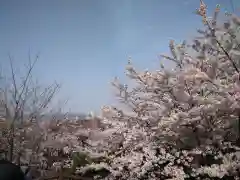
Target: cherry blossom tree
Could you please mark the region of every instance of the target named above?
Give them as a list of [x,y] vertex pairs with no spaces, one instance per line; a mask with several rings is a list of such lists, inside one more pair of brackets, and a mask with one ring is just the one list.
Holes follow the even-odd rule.
[[[226,178],[231,170],[231,176],[239,176],[236,172],[239,166],[239,155],[235,160],[231,159],[233,154],[224,154],[224,150],[234,146],[235,150],[238,149],[240,136],[239,91],[240,79],[239,72],[240,66],[239,62],[240,54],[239,37],[240,18],[235,15],[230,15],[228,21],[222,24],[217,24],[217,18],[221,7],[217,4],[213,17],[208,17],[207,12],[207,7],[202,0],[200,0],[200,7],[196,12],[202,19],[204,29],[199,29],[198,32],[200,36],[195,38],[192,43],[183,42],[177,45],[173,39],[169,44],[171,55],[162,55],[160,70],[156,71],[148,71],[142,72],[135,69],[130,58],[126,70],[126,75],[138,85],[131,89],[128,86],[121,83],[116,77],[113,84],[119,91],[118,96],[121,102],[125,104],[131,113],[123,111],[115,107],[103,107],[103,113],[104,121],[110,127],[114,127],[117,133],[122,134],[124,137],[121,148],[111,154],[113,160],[111,165],[112,179],[121,176],[124,180],[130,177],[134,179],[143,178],[153,179],[157,178],[170,178],[183,179],[193,177],[197,178],[210,177]],[[203,157],[211,156],[222,163],[203,163]],[[164,64],[165,60],[174,62],[177,65],[172,69],[165,68]],[[234,161],[234,167],[228,164]]]

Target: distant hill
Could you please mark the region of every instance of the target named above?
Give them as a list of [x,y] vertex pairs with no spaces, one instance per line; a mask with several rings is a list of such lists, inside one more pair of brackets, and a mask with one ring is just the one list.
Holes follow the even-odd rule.
[[[83,113],[66,113],[68,114],[64,113],[48,113],[43,116],[43,119],[50,120],[54,117],[57,119],[61,119],[61,120],[66,118],[66,117],[70,120],[75,120],[77,117],[79,120],[83,120],[86,119],[87,115]],[[0,102],[0,119],[4,120],[5,118],[6,113],[5,108]],[[29,116],[30,115],[26,114],[24,119],[28,118]]]
[[54,117],[57,119],[62,120],[67,118],[69,120],[75,120],[77,117],[79,120],[83,120],[86,119],[87,115],[86,115],[82,113],[68,113],[66,114],[62,113],[59,113],[55,114],[48,114],[44,115],[43,119],[49,120],[53,118]]

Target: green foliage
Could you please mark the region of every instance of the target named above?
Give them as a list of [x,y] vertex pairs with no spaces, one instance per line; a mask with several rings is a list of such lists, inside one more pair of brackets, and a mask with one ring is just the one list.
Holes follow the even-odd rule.
[[72,155],[73,165],[72,163],[71,169],[71,173],[74,173],[75,172],[77,167],[82,167],[88,164],[91,164],[93,161],[92,160],[87,153],[83,152],[74,152]]

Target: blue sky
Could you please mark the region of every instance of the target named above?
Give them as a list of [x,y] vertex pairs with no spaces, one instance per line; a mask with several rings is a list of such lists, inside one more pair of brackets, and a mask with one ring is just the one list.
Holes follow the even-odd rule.
[[[193,37],[195,32],[195,29],[201,27],[201,23],[200,18],[192,13],[199,5],[199,0],[50,0],[14,0],[0,0],[0,62],[3,67],[8,66],[8,52],[14,57],[14,62],[17,67],[22,67],[27,59],[29,50],[33,56],[40,52],[40,59],[35,69],[35,75],[39,81],[47,84],[55,80],[63,84],[59,97],[61,99],[70,98],[66,108],[76,112],[86,112],[91,110],[98,111],[101,105],[116,103],[110,82],[116,75],[125,82],[124,69],[127,62],[127,57],[131,56],[134,63],[140,69],[157,69],[159,65],[159,61],[157,55],[168,51],[168,41],[172,38],[178,41]],[[230,0],[206,0],[205,2],[209,7],[209,9],[213,9],[217,3],[222,4],[223,9],[231,11]],[[237,0],[233,0],[237,7]]]

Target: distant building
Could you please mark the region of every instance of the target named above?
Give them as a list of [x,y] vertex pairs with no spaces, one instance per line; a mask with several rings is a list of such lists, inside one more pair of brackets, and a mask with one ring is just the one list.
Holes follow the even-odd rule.
[[83,128],[90,129],[96,129],[103,128],[103,124],[101,123],[101,119],[96,117],[95,118],[82,120],[80,121]]

